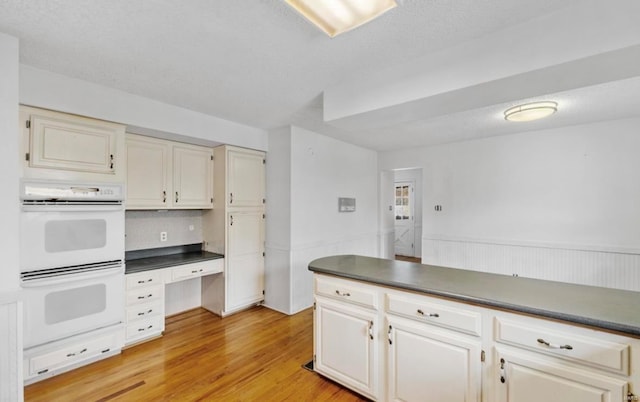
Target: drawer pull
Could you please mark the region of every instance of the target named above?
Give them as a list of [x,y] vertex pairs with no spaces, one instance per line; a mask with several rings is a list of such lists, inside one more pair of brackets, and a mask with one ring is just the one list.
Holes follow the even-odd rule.
[[438,318],[439,316],[439,314],[437,313],[432,313],[426,314],[423,310],[419,309],[417,309],[417,314],[418,314],[425,317],[429,317]]
[[368,332],[370,339],[372,340],[374,339],[373,332],[373,321],[369,321]]
[[141,299],[150,298],[154,296],[151,294],[150,294],[146,296],[139,296],[136,298]]
[[536,340],[538,343],[546,346],[553,349],[560,349],[571,350],[574,348],[570,345],[561,345],[550,343],[541,338],[540,338]]
[[139,327],[138,332],[146,331],[144,330],[152,329],[153,327],[153,325],[150,325],[146,328],[140,328]]
[[136,283],[141,284],[152,282],[153,280],[154,279],[150,279],[146,280],[141,280]]
[[200,270],[192,270],[191,273],[195,274],[199,272],[203,272],[203,269],[198,269]]
[[154,311],[151,309],[147,310],[149,311],[144,312],[140,312],[136,315],[140,316],[144,316],[144,315],[152,313]]
[[336,295],[344,297],[348,297],[352,296],[349,294],[351,293],[345,292],[344,293],[339,291],[340,290],[337,290],[335,291]]
[[88,350],[85,348],[83,349],[79,352],[78,353],[72,352],[74,353],[69,353],[65,356],[69,357],[72,357],[78,355],[76,354],[81,354],[86,352]]

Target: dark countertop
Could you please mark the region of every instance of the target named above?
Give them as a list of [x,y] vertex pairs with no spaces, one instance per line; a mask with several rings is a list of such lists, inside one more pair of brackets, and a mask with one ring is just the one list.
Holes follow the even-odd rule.
[[321,273],[450,298],[466,302],[536,315],[585,325],[635,336],[640,336],[640,292],[629,291],[502,275],[442,267],[353,255],[342,255],[316,259],[309,264],[309,270],[317,273]]
[[201,244],[180,246],[150,249],[130,251],[125,253],[126,265],[125,274],[129,274],[138,272],[188,264],[209,260],[224,258],[224,256],[220,254],[204,251]]

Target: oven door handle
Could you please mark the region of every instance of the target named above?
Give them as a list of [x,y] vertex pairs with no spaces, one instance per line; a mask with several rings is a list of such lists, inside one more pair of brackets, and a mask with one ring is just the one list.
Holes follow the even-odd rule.
[[25,281],[23,280],[21,284],[22,288],[27,288],[42,287],[63,284],[67,284],[79,281],[89,280],[124,273],[124,266],[120,265],[115,267],[105,268],[85,273],[81,273],[62,275],[55,276],[38,279],[33,279]]

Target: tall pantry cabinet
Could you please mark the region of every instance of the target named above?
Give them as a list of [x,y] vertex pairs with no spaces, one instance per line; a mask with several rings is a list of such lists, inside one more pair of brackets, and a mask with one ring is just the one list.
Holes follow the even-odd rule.
[[214,208],[203,215],[203,236],[206,250],[224,254],[225,267],[223,275],[213,275],[202,278],[202,306],[219,315],[224,316],[256,304],[264,300],[264,284],[265,182],[265,165],[266,161],[264,152],[230,146],[222,146],[214,148]]

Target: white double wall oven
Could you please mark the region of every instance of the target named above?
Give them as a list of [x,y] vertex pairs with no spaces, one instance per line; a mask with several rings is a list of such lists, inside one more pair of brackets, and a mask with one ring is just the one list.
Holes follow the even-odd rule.
[[22,181],[20,226],[21,283],[24,293],[24,349],[95,330],[121,324],[124,320],[124,221],[123,186],[119,184],[95,184],[43,181]]

